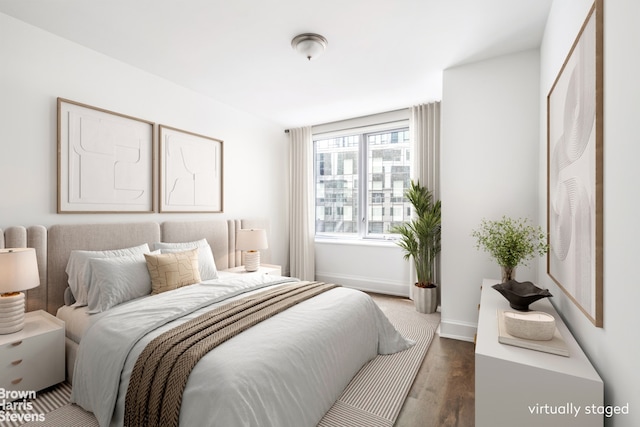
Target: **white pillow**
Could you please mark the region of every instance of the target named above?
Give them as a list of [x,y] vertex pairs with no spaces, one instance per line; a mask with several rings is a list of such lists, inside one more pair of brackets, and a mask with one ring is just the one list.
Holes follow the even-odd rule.
[[76,301],[72,306],[77,307],[88,305],[88,298],[90,282],[90,259],[95,258],[105,258],[147,253],[150,251],[147,243],[134,247],[121,249],[101,251],[95,251],[75,250],[71,252],[67,266],[65,271],[68,275],[68,283],[72,293]]
[[201,240],[190,242],[176,243],[158,242],[154,244],[154,249],[160,249],[162,253],[172,253],[181,252],[187,249],[199,248],[198,256],[199,272],[202,280],[217,279],[218,277],[217,269],[211,248],[206,239],[202,238]]
[[[147,295],[151,293],[151,280],[143,253],[120,257],[100,258],[94,258],[90,259],[91,275],[88,299],[89,314],[99,313],[119,304]],[[159,255],[160,251],[156,251],[151,253]]]

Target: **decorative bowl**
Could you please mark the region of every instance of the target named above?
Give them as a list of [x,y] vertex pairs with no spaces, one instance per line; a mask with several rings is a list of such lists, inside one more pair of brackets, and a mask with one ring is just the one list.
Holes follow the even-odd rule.
[[551,314],[538,311],[522,312],[504,311],[504,319],[506,330],[510,335],[521,338],[532,340],[546,341],[552,339],[556,330],[555,319]]
[[542,289],[529,282],[519,282],[515,280],[510,280],[506,282],[494,285],[492,287],[502,294],[509,302],[511,308],[521,311],[528,311],[528,306],[532,303],[542,298],[552,297],[552,294],[546,289]]

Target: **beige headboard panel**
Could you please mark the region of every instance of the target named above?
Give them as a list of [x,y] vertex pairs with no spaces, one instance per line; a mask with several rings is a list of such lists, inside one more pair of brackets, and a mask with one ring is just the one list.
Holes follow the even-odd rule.
[[22,226],[16,226],[10,227],[5,230],[0,229],[0,248],[21,248],[28,247],[35,248],[40,278],[40,286],[27,291],[26,300],[26,310],[30,311],[42,309],[46,310],[47,304],[47,229],[43,226],[37,225],[26,228]]
[[[241,252],[235,249],[236,231],[241,228],[266,228],[268,231],[268,225],[263,221],[237,220],[229,220],[191,221],[169,221],[161,223],[162,238],[164,242],[186,242],[206,238],[212,249],[217,269],[221,270],[242,265]],[[261,250],[262,262],[268,263],[270,259],[270,254],[268,250]]]
[[235,254],[235,236],[235,225],[235,220],[212,220],[210,221],[170,221],[161,223],[162,241],[167,242],[186,242],[198,240],[206,238],[213,252],[217,269],[221,270],[234,267],[238,265]]
[[134,246],[146,243],[150,245],[161,240],[159,223],[151,222],[143,222],[139,223],[99,224],[84,224],[54,225],[48,229],[48,288],[47,311],[55,315],[58,308],[64,304],[64,291],[68,285],[65,269],[72,250],[108,250]]

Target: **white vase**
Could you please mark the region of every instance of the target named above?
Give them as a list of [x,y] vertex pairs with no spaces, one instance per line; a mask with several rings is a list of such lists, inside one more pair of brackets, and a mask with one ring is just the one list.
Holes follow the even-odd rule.
[[435,312],[437,308],[437,303],[438,287],[425,288],[414,286],[413,298],[416,310],[421,313],[431,314]]

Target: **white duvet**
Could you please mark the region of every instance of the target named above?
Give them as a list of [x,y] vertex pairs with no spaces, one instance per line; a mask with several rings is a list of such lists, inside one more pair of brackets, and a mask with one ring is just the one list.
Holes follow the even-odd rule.
[[[336,400],[359,369],[378,354],[390,354],[410,347],[412,343],[400,335],[369,296],[359,291],[340,287],[303,302],[255,326],[222,344],[202,358],[190,375],[183,397],[180,416],[180,426],[219,426],[294,427],[315,426]],[[212,280],[117,306],[102,315],[82,338],[76,363],[71,401],[95,414],[101,426],[122,426],[128,380],[138,355],[155,336],[182,322],[189,320],[234,297],[266,287],[280,284],[291,279],[266,275],[245,275],[222,280]]]

